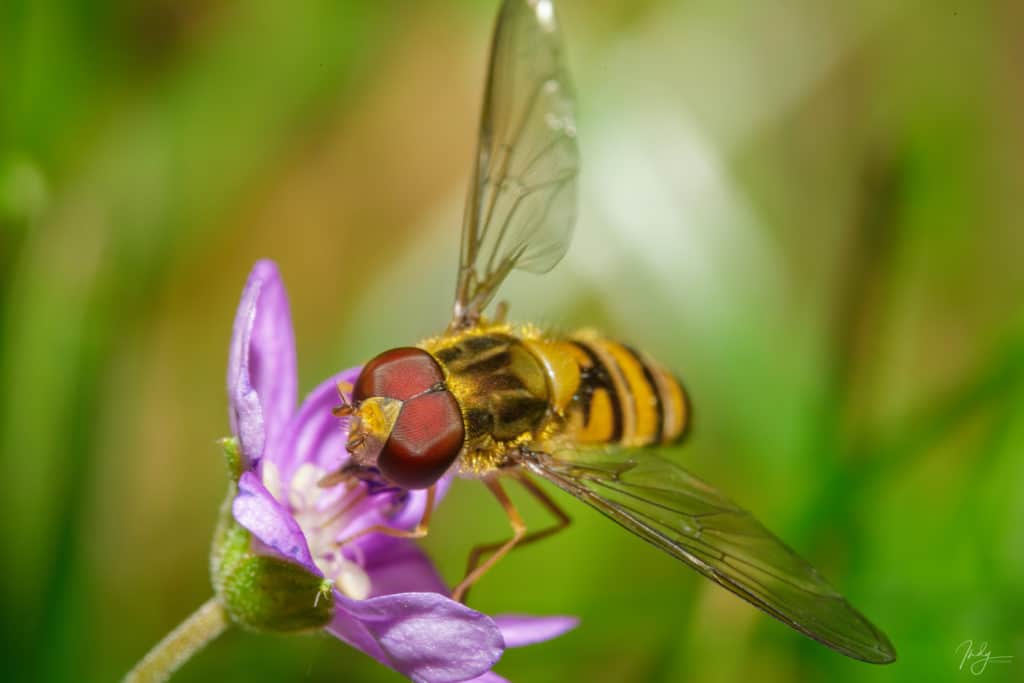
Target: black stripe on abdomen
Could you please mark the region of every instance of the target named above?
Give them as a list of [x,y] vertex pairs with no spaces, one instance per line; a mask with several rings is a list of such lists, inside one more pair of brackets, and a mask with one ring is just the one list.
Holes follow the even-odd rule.
[[628,345],[622,344],[622,346],[632,357],[639,365],[642,369],[644,380],[648,384],[650,391],[654,398],[654,408],[657,416],[655,433],[651,442],[656,444],[661,442],[664,435],[665,416],[664,412],[665,408],[660,393],[658,385],[651,367],[647,364],[641,354],[635,349]]
[[580,367],[581,375],[579,392],[584,416],[584,423],[589,424],[591,417],[591,411],[593,394],[596,389],[604,389],[608,394],[612,410],[612,417],[613,423],[610,441],[615,442],[621,441],[623,434],[623,419],[621,399],[610,371],[595,351],[585,342],[573,339],[571,343],[581,350],[591,362],[591,367]]

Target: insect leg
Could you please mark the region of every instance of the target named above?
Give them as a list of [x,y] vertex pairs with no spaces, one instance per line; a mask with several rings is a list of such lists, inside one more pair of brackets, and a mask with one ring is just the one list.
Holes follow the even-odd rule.
[[[539,487],[528,477],[516,474],[515,479],[552,514],[558,519],[552,526],[526,534],[515,547],[517,549],[539,540],[546,538],[568,527],[571,522],[570,517]],[[492,543],[474,547],[470,553],[466,573],[468,574],[476,568],[481,557],[500,548],[504,543]]]
[[436,495],[436,486],[431,486],[427,491],[425,508],[421,519],[415,528],[411,531],[398,529],[384,525],[372,525],[353,534],[341,541],[338,545],[342,546],[370,533],[380,533],[391,537],[415,539],[425,537],[428,533],[430,520]]
[[551,527],[527,535],[520,544],[520,547],[530,542],[542,539],[566,528],[571,524],[571,519],[548,494],[543,491],[536,483],[523,473],[517,472],[514,476],[518,482],[556,518],[557,522]]
[[496,478],[487,478],[484,482],[501,504],[507,515],[513,531],[513,536],[505,542],[497,544],[497,548],[491,556],[482,564],[470,570],[453,592],[453,599],[461,602],[469,588],[526,536],[526,527],[518,511]]
[[[520,548],[553,535],[569,526],[571,522],[570,517],[535,483],[525,475],[517,473],[512,476],[558,520],[553,525],[544,529],[525,534],[509,551]],[[476,568],[483,556],[501,549],[505,543],[500,542],[476,546],[471,550],[468,560],[466,574],[467,578]],[[466,586],[461,595],[463,602],[467,599],[470,586]]]

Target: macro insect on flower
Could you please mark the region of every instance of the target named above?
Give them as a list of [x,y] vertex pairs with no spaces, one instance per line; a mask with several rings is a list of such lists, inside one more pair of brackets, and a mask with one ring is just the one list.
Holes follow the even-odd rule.
[[331,411],[337,404],[336,383],[356,379],[359,368],[346,371],[316,387],[296,412],[297,387],[294,339],[286,294],[276,267],[267,260],[255,265],[246,285],[235,321],[228,370],[229,415],[234,437],[225,441],[230,467],[235,477],[214,543],[210,567],[217,596],[164,642],[127,677],[129,681],[162,680],[194,650],[175,648],[176,633],[204,644],[232,623],[251,629],[286,632],[322,629],[417,682],[432,683],[473,680],[496,683],[505,680],[490,670],[505,649],[552,639],[577,625],[573,617],[487,616],[448,598],[448,589],[425,554],[410,539],[363,532],[380,525],[410,530],[442,496],[447,483],[442,481],[432,502],[423,491],[410,491],[359,480],[324,481],[325,475],[346,465],[345,432]]
[[[466,574],[453,594],[459,600],[498,561],[515,548],[554,534],[570,520],[530,476],[542,477],[789,626],[849,657],[873,663],[893,662],[896,653],[885,635],[849,604],[819,573],[745,511],[703,482],[654,451],[681,442],[689,420],[689,399],[678,379],[645,353],[590,330],[557,337],[530,325],[509,325],[505,304],[490,319],[484,314],[502,282],[515,269],[544,274],[566,254],[575,220],[579,161],[573,98],[553,0],[503,0],[494,33],[476,163],[466,205],[452,319],[445,332],[416,345],[390,349],[370,360],[352,384],[341,382],[339,416],[350,417],[348,447],[353,459],[333,476],[374,481],[379,486],[427,491],[428,501],[441,493],[451,473],[483,482],[507,514],[513,534],[506,542],[478,547],[471,552]],[[522,486],[558,519],[554,525],[531,533],[503,487],[505,481]],[[379,527],[377,533],[404,537],[408,530]],[[417,535],[428,530],[429,513],[416,526]]]
[[252,534],[254,542],[324,578],[324,590],[330,590],[335,611],[324,628],[330,633],[417,680],[459,680],[488,670],[506,645],[514,646],[551,638],[575,625],[574,618],[499,617],[493,620],[447,598],[447,588],[426,556],[410,539],[360,532],[379,526],[410,530],[424,514],[428,500],[424,492],[378,487],[372,482],[346,481],[323,485],[326,474],[344,467],[348,460],[343,430],[331,410],[337,403],[335,383],[355,380],[361,370],[351,369],[317,386],[294,415],[296,379],[294,345],[286,296],[276,269],[270,262],[257,263],[246,287],[236,321],[228,374],[231,421],[239,440],[240,454],[247,466],[238,481],[238,494],[231,504],[234,519]]
[[[884,634],[856,610],[809,565],[743,509],[656,451],[683,440],[689,419],[689,398],[677,378],[643,352],[589,330],[558,338],[530,325],[509,325],[504,304],[489,318],[486,310],[511,270],[547,273],[567,252],[575,219],[579,159],[573,101],[553,0],[503,0],[493,39],[477,157],[464,220],[452,320],[439,336],[381,353],[361,367],[317,388],[296,415],[293,343],[283,289],[269,264],[258,265],[239,313],[228,376],[235,442],[226,445],[239,484],[217,538],[212,565],[218,599],[182,627],[184,635],[217,635],[229,618],[242,625],[280,630],[323,628],[418,681],[454,681],[486,676],[504,646],[544,640],[572,627],[574,619],[492,619],[460,604],[476,581],[512,550],[564,529],[570,519],[531,477],[543,478],[792,628],[849,657],[872,663],[893,662],[896,653]],[[476,547],[451,600],[426,558],[410,541],[428,533],[431,512],[454,476],[482,481],[504,509],[513,532],[506,542]],[[555,525],[530,532],[502,485],[519,484],[557,519]],[[151,656],[175,660],[150,669],[171,671],[189,642],[174,632]]]

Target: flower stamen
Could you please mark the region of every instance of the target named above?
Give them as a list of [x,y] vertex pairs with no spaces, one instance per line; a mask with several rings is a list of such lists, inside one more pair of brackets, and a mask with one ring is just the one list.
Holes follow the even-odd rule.
[[353,510],[357,505],[365,499],[368,494],[366,487],[360,486],[350,501],[346,503],[333,514],[326,519],[319,525],[318,529],[323,531],[336,522],[340,521],[343,517]]
[[[312,463],[305,463],[297,469],[286,487],[281,487],[277,470],[272,467],[265,468],[264,476],[283,489],[284,497],[304,534],[314,561],[325,577],[325,584],[354,599],[365,599],[371,593],[371,582],[364,568],[365,556],[357,547],[351,546],[352,560],[342,552],[342,543],[337,541],[360,516],[359,507],[370,495],[370,488],[344,468],[331,475]],[[324,486],[333,475],[338,480],[334,485]]]

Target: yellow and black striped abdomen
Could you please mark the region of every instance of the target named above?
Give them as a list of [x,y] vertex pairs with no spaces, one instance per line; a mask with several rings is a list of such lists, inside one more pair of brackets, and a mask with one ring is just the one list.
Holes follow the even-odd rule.
[[685,391],[676,378],[647,356],[630,347],[586,331],[558,341],[531,340],[525,343],[544,363],[551,388],[553,406],[565,419],[567,431],[574,440],[582,444],[612,443],[628,446],[646,446],[672,443],[682,439],[689,419],[689,409]]

